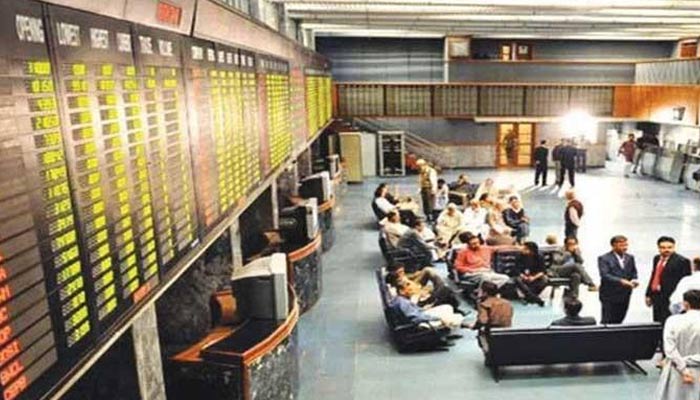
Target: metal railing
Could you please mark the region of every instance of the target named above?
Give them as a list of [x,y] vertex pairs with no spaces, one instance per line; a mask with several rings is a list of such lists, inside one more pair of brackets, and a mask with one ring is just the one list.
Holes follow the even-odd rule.
[[418,158],[422,158],[434,165],[443,168],[450,168],[455,166],[452,154],[446,151],[439,145],[401,127],[382,120],[378,120],[366,118],[353,118],[353,124],[366,131],[375,133],[381,131],[400,131],[404,132],[405,148],[407,152],[414,153]]

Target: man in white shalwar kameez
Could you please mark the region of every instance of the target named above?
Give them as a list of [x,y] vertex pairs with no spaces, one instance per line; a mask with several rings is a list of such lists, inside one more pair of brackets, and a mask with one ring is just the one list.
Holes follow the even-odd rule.
[[700,400],[700,290],[689,290],[683,294],[683,304],[686,311],[682,314],[672,316],[666,320],[663,335],[664,347],[666,354],[666,362],[663,368],[654,398],[656,400]]

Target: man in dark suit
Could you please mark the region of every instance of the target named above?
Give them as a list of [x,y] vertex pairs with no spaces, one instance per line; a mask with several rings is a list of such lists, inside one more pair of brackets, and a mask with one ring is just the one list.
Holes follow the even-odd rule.
[[637,279],[637,271],[634,256],[627,253],[628,245],[628,241],[626,237],[621,235],[617,235],[610,239],[612,251],[603,255],[598,258],[598,265],[601,281],[599,296],[602,308],[601,324],[617,324],[622,323],[626,315],[629,305],[631,294],[633,289],[639,286]]
[[649,282],[646,291],[646,305],[653,308],[653,320],[663,325],[670,314],[669,308],[671,295],[675,290],[680,280],[691,273],[690,260],[675,252],[675,241],[672,237],[662,236],[657,241],[657,246],[660,253],[653,258],[653,267]]
[[539,185],[540,177],[542,175],[542,186],[546,186],[547,184],[548,162],[549,150],[546,146],[546,140],[542,140],[539,146],[536,147],[534,151],[535,175],[535,186]]
[[558,183],[557,183],[560,188],[563,184],[563,182],[566,174],[568,173],[568,179],[571,187],[575,187],[575,176],[576,158],[576,154],[577,150],[573,145],[571,140],[567,140],[566,144],[561,148],[559,153],[561,160],[561,170]]

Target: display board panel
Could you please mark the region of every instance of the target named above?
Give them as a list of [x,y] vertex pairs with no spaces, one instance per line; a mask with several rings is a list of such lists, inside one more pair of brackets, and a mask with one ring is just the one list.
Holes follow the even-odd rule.
[[255,185],[259,183],[263,174],[262,149],[266,149],[261,142],[264,135],[264,131],[262,125],[262,117],[260,109],[260,94],[258,90],[258,80],[256,70],[256,62],[255,53],[242,50],[239,52],[241,76],[241,81],[243,104],[243,123],[245,135],[245,163],[246,167],[244,185],[246,193],[250,193]]
[[136,75],[140,84],[140,98],[145,121],[144,130],[147,136],[146,145],[152,194],[153,212],[156,234],[156,242],[161,265],[161,272],[165,272],[194,246],[198,243],[198,223],[195,206],[186,112],[186,106],[181,64],[182,39],[179,35],[136,25],[132,27],[134,52],[136,57]]
[[220,177],[223,181],[226,172],[222,165],[224,154],[223,122],[221,98],[221,89],[219,83],[216,58],[216,51],[213,43],[195,39],[185,39],[184,44],[184,63],[191,145],[192,149],[194,180],[198,212],[204,233],[219,222],[223,216],[223,205],[225,193],[219,185]]
[[246,141],[244,127],[243,97],[240,66],[240,55],[238,49],[216,43],[217,69],[219,84],[221,88],[221,103],[223,124],[222,133],[225,142],[223,151],[226,156],[223,166],[225,173],[224,179],[219,181],[226,195],[223,203],[226,208],[226,214],[230,213],[246,195],[249,188],[245,186],[247,166],[245,165],[246,159]]
[[47,29],[40,4],[30,1],[16,2],[0,0],[3,11],[0,15],[0,115],[0,166],[4,172],[0,177],[0,388],[3,400],[35,398],[94,342],[94,329],[87,303],[86,281],[81,272],[81,253],[66,163],[68,157],[64,150],[53,66],[50,61],[46,33]]
[[265,97],[266,95],[267,132],[269,155],[269,168],[273,169],[280,165],[292,152],[292,134],[290,122],[290,89],[289,68],[287,62],[269,57],[260,57],[260,70],[264,77]]
[[89,304],[93,314],[93,322],[101,332],[105,331],[118,316],[141,297],[141,292],[156,284],[158,279],[158,265],[153,225],[150,187],[140,106],[131,95],[136,88],[135,81],[136,74],[131,44],[130,25],[119,21],[58,7],[50,6],[48,10],[61,100],[59,104],[63,122],[63,134],[68,155],[68,162],[83,253],[83,274],[87,281]]

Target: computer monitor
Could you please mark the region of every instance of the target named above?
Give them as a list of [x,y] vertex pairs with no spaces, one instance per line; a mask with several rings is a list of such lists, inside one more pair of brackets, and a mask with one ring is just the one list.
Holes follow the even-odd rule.
[[284,239],[287,246],[302,246],[307,244],[316,237],[319,228],[318,217],[318,203],[316,198],[305,199],[302,204],[282,209],[279,214],[279,228],[281,235]]
[[330,200],[333,194],[333,187],[329,172],[327,171],[322,171],[322,172],[307,176],[300,181],[299,194],[305,198],[317,198],[319,202],[326,202]]
[[276,253],[268,257],[260,258],[249,263],[242,267],[234,269],[231,278],[231,286],[233,295],[236,299],[237,311],[244,318],[278,320],[285,320],[288,314],[287,269],[287,261],[285,253]]

